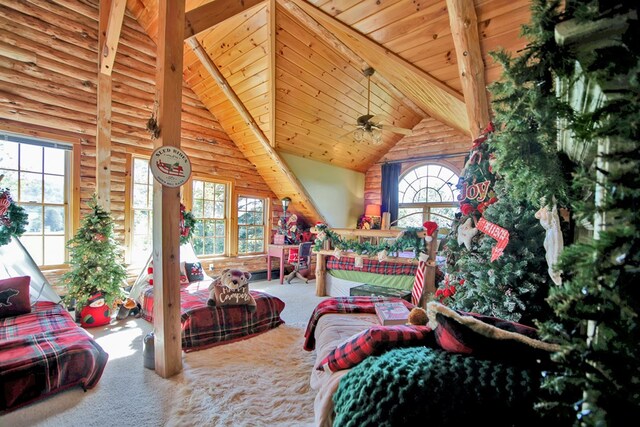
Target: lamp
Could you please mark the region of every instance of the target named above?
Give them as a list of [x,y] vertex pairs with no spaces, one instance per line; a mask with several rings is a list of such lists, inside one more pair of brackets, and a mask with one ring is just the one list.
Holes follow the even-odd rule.
[[365,211],[364,215],[371,218],[371,229],[381,229],[381,204],[369,204],[365,206]]
[[289,205],[291,201],[291,198],[287,197],[285,197],[281,199],[282,206],[285,216]]

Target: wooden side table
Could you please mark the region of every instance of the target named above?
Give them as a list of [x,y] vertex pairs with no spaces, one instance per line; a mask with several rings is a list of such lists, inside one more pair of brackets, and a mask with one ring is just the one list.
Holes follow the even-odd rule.
[[291,249],[300,247],[297,245],[291,245],[269,244],[267,254],[267,281],[271,281],[271,257],[276,257],[280,258],[280,284],[283,284],[284,278],[284,272],[285,254]]

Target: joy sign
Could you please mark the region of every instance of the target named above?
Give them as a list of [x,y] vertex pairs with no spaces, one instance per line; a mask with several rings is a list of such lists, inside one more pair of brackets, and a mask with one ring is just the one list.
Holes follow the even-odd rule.
[[461,191],[458,197],[457,197],[459,201],[468,200],[476,200],[480,202],[486,198],[490,184],[489,180],[483,182],[477,183],[469,186],[465,183],[463,183]]

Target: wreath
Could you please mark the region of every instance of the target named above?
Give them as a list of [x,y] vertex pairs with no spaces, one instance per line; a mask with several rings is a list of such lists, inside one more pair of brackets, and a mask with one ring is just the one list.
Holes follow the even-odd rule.
[[185,244],[189,242],[193,234],[195,223],[196,225],[196,219],[192,212],[187,212],[186,207],[182,204],[180,204],[180,245]]
[[28,215],[23,208],[16,204],[11,197],[9,189],[5,188],[5,189],[0,190],[0,246],[4,246],[10,242],[12,236],[19,237],[26,231],[26,226],[28,223]]

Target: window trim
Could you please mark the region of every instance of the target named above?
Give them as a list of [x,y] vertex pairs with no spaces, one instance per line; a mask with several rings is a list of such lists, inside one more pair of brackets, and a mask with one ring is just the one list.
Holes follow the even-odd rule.
[[[63,178],[65,187],[63,193],[64,199],[62,204],[53,204],[56,206],[62,206],[64,209],[64,262],[60,264],[43,264],[37,266],[42,270],[56,270],[68,267],[69,255],[69,251],[67,247],[67,242],[74,236],[76,231],[73,219],[74,206],[73,202],[75,189],[74,174],[75,153],[78,151],[73,143],[59,141],[54,139],[35,136],[30,136],[4,130],[0,127],[0,140],[20,144],[37,146],[43,149],[46,148],[58,149],[64,152],[65,161]],[[44,201],[44,195],[45,189],[43,185],[42,192],[42,202],[33,204],[29,203],[26,205],[43,207],[48,204]],[[44,261],[44,209],[43,212],[43,231],[40,235],[43,240],[43,263]],[[19,184],[16,199],[20,200],[20,186]],[[40,173],[41,177],[45,175],[44,168]],[[21,170],[19,163],[18,168],[15,172],[19,173]],[[24,207],[24,203],[19,205]],[[28,236],[26,232],[24,234]]]
[[[135,160],[138,159],[148,162],[150,157],[142,155],[129,153],[127,156],[126,166],[129,176],[125,190],[125,212],[126,228],[124,245],[125,243],[125,263],[129,266],[133,265],[137,266],[142,264],[133,263],[133,244],[134,214],[135,209],[133,205],[134,184],[134,172]],[[155,179],[152,178],[151,186],[150,187],[153,195]],[[152,225],[151,237],[152,245],[151,250],[153,250],[153,223]],[[153,202],[150,209],[153,213]],[[145,258],[142,263],[147,261]],[[151,174],[150,168],[149,173]]]
[[225,257],[229,257],[237,255],[237,245],[232,244],[235,240],[233,224],[237,224],[237,209],[232,209],[232,204],[235,203],[234,190],[235,180],[192,174],[189,180],[183,186],[183,203],[188,210],[193,212],[193,204],[194,200],[193,193],[193,181],[200,181],[225,185],[226,192],[225,203],[225,237],[224,242],[225,246],[225,250],[223,254],[196,254],[199,260],[207,260]]

